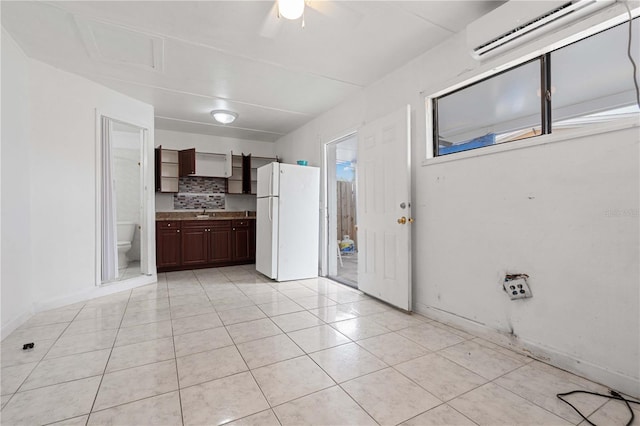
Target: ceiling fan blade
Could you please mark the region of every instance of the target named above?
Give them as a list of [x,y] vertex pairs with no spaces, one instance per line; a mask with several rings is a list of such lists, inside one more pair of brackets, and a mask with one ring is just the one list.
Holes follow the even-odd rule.
[[346,4],[346,2],[342,2],[329,0],[308,0],[305,5],[316,11],[338,24],[354,27],[360,23],[364,16],[364,15]]
[[280,33],[282,25],[282,19],[279,18],[278,13],[278,7],[277,0],[273,2],[273,5],[264,20],[259,33],[260,36],[266,38],[274,38]]

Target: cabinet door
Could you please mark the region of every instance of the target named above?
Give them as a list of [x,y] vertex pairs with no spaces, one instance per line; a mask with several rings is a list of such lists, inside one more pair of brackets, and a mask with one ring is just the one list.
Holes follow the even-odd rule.
[[242,193],[247,194],[251,194],[251,154],[247,155],[242,154]]
[[156,234],[156,263],[158,268],[171,267],[176,267],[181,265],[181,236],[180,229],[166,229],[158,228]]
[[233,261],[247,261],[250,259],[249,252],[249,229],[248,225],[243,227],[233,227]]
[[182,265],[195,265],[207,263],[208,257],[208,247],[209,229],[205,226],[183,226],[182,231]]
[[160,192],[161,190],[161,146],[157,148],[155,148],[154,165],[155,163],[155,188],[156,192]]
[[179,176],[182,177],[195,174],[196,172],[196,154],[195,147],[191,149],[183,150],[179,151]]
[[209,233],[210,240],[209,243],[209,261],[219,263],[230,262],[232,259],[232,231],[230,226],[228,227],[213,227]]
[[250,224],[249,229],[249,250],[248,248],[249,261],[255,262],[256,250],[256,221],[254,220],[250,220],[249,223]]

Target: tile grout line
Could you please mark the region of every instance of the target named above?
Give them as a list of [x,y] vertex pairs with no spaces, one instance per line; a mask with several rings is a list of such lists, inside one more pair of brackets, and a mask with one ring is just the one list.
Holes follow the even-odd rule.
[[[281,360],[265,365],[258,367],[256,367],[256,369],[265,367],[293,359],[305,357],[308,358],[317,365],[315,362],[304,349],[298,345],[298,343],[294,340],[276,323],[271,319],[272,317],[267,316],[268,320],[269,318],[274,325],[283,333],[280,333],[290,339],[301,351],[302,355],[297,356],[283,360]],[[270,408],[271,410],[274,414],[279,423],[281,424],[281,421],[278,416],[273,407],[267,398],[259,383],[256,379],[252,369],[248,366],[244,357],[241,352],[238,348],[236,343],[234,339],[232,337],[232,340],[236,349],[245,363],[246,366],[248,370],[247,371],[251,374],[254,381],[257,385]],[[279,406],[292,401],[312,394],[329,388],[334,386],[329,386],[329,387],[304,395],[298,398],[295,398],[290,401],[287,401],[282,404],[277,405]],[[328,377],[333,381],[334,385],[337,385],[337,382],[329,375],[319,366],[318,366],[327,376]],[[252,340],[252,341],[244,342],[242,343],[247,343],[259,340],[262,340],[271,337],[275,337],[273,336],[269,336],[259,339]],[[297,311],[300,312],[307,312],[312,315],[314,315],[307,311],[309,310],[307,309],[302,310],[304,311]],[[259,309],[262,310],[258,305],[254,302],[254,306],[258,306]],[[248,416],[244,416],[247,417],[258,413],[253,413]],[[234,421],[239,419],[235,419],[231,421]],[[287,313],[283,314],[281,315],[287,315],[285,314]],[[242,292],[242,289],[239,290]],[[245,295],[247,294],[243,292]],[[239,374],[241,373],[237,373],[235,374]],[[279,290],[275,290],[278,291],[279,293]],[[276,335],[277,336],[280,334]],[[213,379],[216,380],[218,379]]]
[[[531,364],[532,360],[528,362],[524,362],[510,356],[495,349],[488,347],[482,345],[476,342],[474,342],[485,350],[491,353],[496,352],[494,353],[500,354],[522,365],[517,366],[517,367],[502,374],[490,380],[483,377],[487,382],[473,388],[454,397],[447,401],[444,401],[440,404],[424,412],[427,412],[433,409],[442,405],[446,405],[466,418],[469,418],[462,413],[461,413],[449,404],[449,402],[454,400],[475,390],[490,383],[492,383],[517,397],[521,398],[525,400],[531,404],[547,412],[552,415],[564,420],[564,417],[554,413],[547,409],[526,398],[515,392],[508,389],[496,382],[496,381],[505,376],[523,368],[524,367]],[[343,345],[339,345],[333,346],[308,353],[299,346],[288,334],[297,331],[305,330],[319,326],[312,326],[297,330],[293,330],[289,332],[284,332],[280,326],[272,320],[274,317],[291,314],[292,313],[286,313],[270,316],[264,312],[267,316],[261,319],[267,319],[271,320],[282,333],[284,335],[292,341],[302,351],[302,355],[284,360],[277,361],[273,363],[258,367],[255,369],[265,367],[295,358],[305,356],[311,358],[311,360],[336,384],[334,385],[338,387],[349,396],[350,399],[354,399],[342,387],[342,383],[337,383],[311,356],[312,354],[337,347],[341,346]],[[415,324],[402,328],[398,330],[391,330],[387,333],[383,333],[383,335],[393,333],[395,333],[405,338],[428,351],[427,353],[435,354],[439,356],[444,356],[439,353],[453,346],[459,345],[477,339],[482,339],[481,337],[468,333],[464,334],[472,337],[466,337],[456,333],[452,333],[462,338],[463,341],[452,345],[446,346],[437,350],[438,351],[433,351],[423,346],[419,343],[407,337],[401,335],[399,332],[407,328],[418,326],[421,324]],[[253,375],[252,369],[248,365],[242,354],[238,348],[238,342],[237,344],[233,338],[230,340],[234,343],[224,347],[229,347],[233,345],[238,353],[239,353],[248,370],[246,370],[252,374],[253,379],[260,389],[263,396],[267,402],[270,408],[268,410],[272,411],[276,417],[277,420],[280,421],[278,417],[275,413],[274,408],[305,397],[322,391],[334,386],[330,386],[319,390],[299,397],[275,406],[271,406],[266,397],[259,384]],[[117,329],[116,336],[114,339],[114,343],[112,343],[111,348],[107,362],[103,371],[99,386],[90,411],[88,416],[87,421],[91,413],[95,412],[104,411],[102,410],[93,410],[95,406],[102,382],[106,374],[106,369],[110,360],[113,351],[115,347],[115,343],[120,332],[123,329],[122,324],[126,315],[126,308],[120,320],[120,324]],[[47,355],[64,334],[71,325],[78,317],[82,311],[86,308],[86,301],[79,310],[71,321],[66,326],[62,332],[49,348],[31,371],[31,372],[26,378],[20,385],[18,389],[23,386],[26,381],[32,375],[35,370],[45,359]],[[203,314],[191,315],[186,317],[178,318],[173,318],[172,312],[170,312],[170,316],[172,331],[172,338],[174,346],[174,356],[176,368],[176,372],[178,383],[178,390],[180,396],[180,387],[179,376],[177,368],[177,356],[175,344],[175,335],[173,331],[173,321],[185,318],[191,318],[200,315],[207,315]],[[256,302],[251,299],[248,294],[243,291],[242,287],[237,286],[243,284],[241,278],[233,278],[239,281],[232,281],[227,274],[222,274],[229,279],[229,284],[231,284],[243,294],[250,299],[253,304],[250,306],[255,306],[263,312]],[[389,365],[384,368],[390,368],[397,372],[410,381],[418,386],[422,389],[431,394],[428,390],[419,385],[419,384],[409,377],[404,375],[402,372],[396,369],[397,365],[402,364],[400,363],[394,365]],[[300,311],[293,312],[293,313],[300,312],[305,312],[310,314],[319,319],[320,321],[325,322],[322,318],[310,312],[313,309],[319,309],[330,308],[326,306],[319,306],[314,308],[309,308],[303,307],[304,309]],[[192,271],[189,271],[193,273],[199,285],[200,289],[204,290],[205,296],[210,303],[212,303],[206,290],[199,276]],[[295,299],[291,299],[279,290],[270,285],[270,283],[267,282],[263,283],[268,285],[275,290],[279,294],[296,303]],[[359,348],[364,349],[367,353],[371,353],[367,349],[357,343],[359,342],[347,337],[349,341],[343,344],[353,343],[357,344]],[[171,300],[171,292],[168,285],[168,279],[165,277],[167,288],[167,297],[169,300],[170,308],[172,307],[170,302]],[[474,372],[452,360],[446,357],[443,357],[453,363],[466,370],[479,375],[481,378],[482,376]],[[159,395],[155,395],[143,398],[132,401],[128,401],[124,403],[115,406],[125,405],[133,402],[154,397]],[[221,326],[227,328],[228,326],[250,322],[256,320],[249,320],[245,321],[240,321],[242,322],[227,325],[223,323]],[[363,377],[372,374],[381,370],[376,370],[376,371],[368,373],[346,381],[343,383]],[[133,293],[131,290],[127,299],[127,308],[132,301]],[[243,343],[248,343],[252,342],[266,339],[274,336],[266,336],[258,339],[254,339]],[[341,332],[335,328],[330,324],[334,324],[341,321],[335,321],[332,323],[326,323],[321,325],[328,325],[334,330],[339,333]],[[440,323],[434,320],[424,317],[426,319],[431,321],[425,321],[424,325],[433,322],[447,326],[446,324]],[[373,313],[366,315],[362,315],[361,316],[359,312],[357,318],[366,318],[366,317],[378,314],[379,313]],[[606,400],[605,402],[592,411],[591,415],[603,407],[607,402]],[[316,292],[318,296],[328,297],[318,292],[309,287],[302,285],[305,287],[309,288],[309,290]],[[5,404],[5,406],[10,403],[10,402],[14,395],[20,392],[16,391],[11,396]],[[425,354],[418,356],[402,362],[409,362],[427,354]],[[365,412],[370,416],[372,416],[356,401],[355,401],[358,406]],[[334,306],[338,306],[350,304],[355,302],[347,302],[340,304]],[[213,379],[212,381],[220,379],[226,377],[232,376],[233,375],[228,375],[220,378]],[[163,361],[155,361],[157,362],[148,363],[142,365],[147,365],[152,364],[158,362],[165,362]],[[149,323],[141,324],[140,325],[152,324],[158,321],[153,321]],[[182,402],[180,398],[181,416],[182,414]],[[262,283],[252,283],[250,282],[245,284],[252,284],[259,285]],[[215,313],[218,314],[218,312],[215,307],[212,305]],[[62,356],[68,356],[79,355],[77,354],[71,354]],[[71,381],[86,379],[87,378],[79,378]],[[257,413],[254,413],[244,417],[248,417],[257,414]],[[449,331],[443,328],[436,327],[444,331]],[[411,418],[413,418],[425,413],[423,412]],[[93,351],[89,351],[80,353],[78,354],[93,352]],[[174,391],[170,391],[162,394],[163,395]],[[140,367],[139,366],[127,367],[130,368]],[[103,410],[109,409],[114,407],[108,407]],[[376,336],[370,336],[368,338],[378,337]],[[98,349],[94,351],[103,350],[102,349]],[[61,358],[62,357],[52,358],[53,359]],[[509,348],[505,348],[503,349],[510,350]],[[375,354],[372,354],[372,356],[376,357]],[[516,351],[515,354],[520,355]],[[67,382],[60,382],[63,383],[69,383]],[[308,297],[314,297],[313,295]],[[217,326],[212,328],[218,328]],[[189,334],[188,332],[183,334]],[[220,347],[215,349],[221,349]],[[116,371],[122,371],[123,369]],[[240,374],[239,372],[234,374]],[[89,377],[95,377],[94,375]],[[39,389],[38,387],[33,389]],[[155,340],[160,340],[158,339],[152,339]],[[365,339],[359,339],[362,340],[367,340]],[[73,416],[76,417],[81,417],[79,416]],[[502,346],[498,345],[502,348]],[[259,411],[259,413],[263,411]],[[439,400],[441,399],[437,398]],[[184,418],[183,421],[184,424]]]
[[[46,356],[60,339],[71,324],[79,314],[85,307],[87,302],[86,301],[73,318],[67,325],[43,355],[31,371],[20,384],[16,389],[16,391],[12,393],[10,398],[5,402],[3,409],[8,405],[15,395],[19,393],[21,388],[26,382],[33,373],[45,359]],[[15,366],[22,365],[20,364],[16,364]],[[45,338],[41,340],[46,340]],[[22,392],[29,391],[26,390]]]
[[[104,377],[106,374],[106,370],[109,364],[114,347],[115,349],[115,344],[123,321],[126,314],[126,306],[125,311],[121,320],[118,328],[108,357],[98,386],[96,392],[93,402],[91,406],[87,417],[87,421],[85,422],[85,426],[87,425],[92,413],[100,391]],[[129,290],[129,296],[127,299],[127,307],[131,297],[132,290]]]
[[[305,357],[311,360],[334,384],[334,385],[312,392],[274,406],[277,407],[291,402],[314,394],[330,388],[336,386],[340,388],[353,401],[375,422],[379,424],[370,414],[341,387],[339,383],[318,364],[309,354],[318,352],[335,347],[341,346],[343,345],[338,345],[327,348],[324,348],[317,351],[308,353],[293,339],[276,323],[272,320],[275,324],[282,332],[286,336],[302,351],[303,355],[286,359],[287,360],[283,360],[277,361],[273,363],[258,367],[256,368],[261,368],[277,364],[277,363],[287,361],[292,359]],[[267,398],[267,401],[271,408],[278,421],[282,424],[282,422],[278,416],[276,412],[271,405]],[[350,341],[343,344],[356,343],[347,336],[345,336]],[[307,308],[304,312],[306,312],[313,315]],[[262,390],[257,380],[258,387]],[[250,370],[251,374],[253,375],[251,368]],[[324,322],[322,319],[318,318],[319,319]],[[326,322],[325,325],[329,325]],[[334,329],[336,331],[339,333],[339,331]],[[293,331],[299,331],[298,329]],[[254,378],[255,381],[255,375]]]
[[[248,365],[243,355],[234,342],[234,346],[244,363],[247,369],[246,371],[250,374],[254,382],[260,391],[263,397],[269,408],[273,412],[272,406],[270,402],[259,383],[254,374],[252,370]],[[258,413],[252,413],[246,417],[253,415]],[[276,414],[276,418],[281,425],[280,419],[279,421]],[[237,419],[233,419],[232,421],[239,420]],[[245,372],[235,373],[240,374]],[[264,411],[266,410],[261,410]],[[275,411],[274,414],[275,416]]]
[[[496,378],[490,382],[504,390],[509,392],[522,399],[538,407],[559,418],[571,423],[572,421],[566,418],[559,414],[555,413],[531,400],[517,393],[512,390],[505,387],[495,381],[499,379],[522,368],[530,364],[525,364],[500,376]],[[598,410],[604,406],[609,400],[604,400],[604,402],[595,409],[589,414],[584,416],[588,418]],[[580,424],[585,419],[580,419],[579,422]]]
[[[178,389],[177,388],[179,401],[180,411],[180,416],[182,425],[184,426],[184,411],[182,401],[180,381],[178,367],[178,360],[175,342],[175,336],[173,326],[173,317],[171,314],[171,319],[172,339],[174,351],[174,359],[176,371],[176,377]],[[204,291],[202,284],[195,273],[192,272],[195,278],[199,285],[202,289]],[[171,293],[172,292],[168,291],[169,304],[171,308]],[[207,294],[205,290],[205,296],[209,299]]]
[[[319,365],[317,361],[307,354],[307,355],[330,379],[334,381],[335,385],[343,391],[350,399],[352,401],[362,409],[376,424],[381,425],[374,417],[371,413],[370,413],[357,401],[342,387],[342,383],[346,383],[344,382],[340,383],[336,380],[320,365]],[[336,347],[343,346],[339,345],[333,347],[322,349],[323,350],[331,349]],[[374,372],[371,372],[355,378],[363,377],[368,374],[372,374]],[[300,397],[301,398],[311,395],[311,394]],[[357,344],[354,340],[351,343]],[[319,392],[328,388],[320,390],[316,392]],[[380,371],[383,369],[375,371]],[[317,351],[316,353],[321,351]],[[385,362],[381,360],[383,363]]]
[[[61,382],[50,385],[40,387],[29,390],[41,389],[49,386],[53,386],[65,383],[69,383],[86,379],[99,376],[104,376],[104,371],[103,374],[97,374],[93,376],[84,377],[76,379]],[[64,356],[53,358],[51,359],[57,359],[62,358],[68,356],[80,355],[81,354],[99,351],[106,350],[106,349],[99,349],[91,351],[77,353],[77,354],[64,355]],[[81,414],[77,416],[75,416],[65,419],[58,419],[53,423],[73,418],[81,417],[87,414],[87,421],[88,423],[88,418],[91,412]],[[72,321],[73,322],[77,316],[87,305],[86,304],[81,308]],[[100,383],[96,391],[96,395],[94,398],[94,404],[95,402],[95,398],[97,398],[97,394],[99,390]],[[91,334],[91,332],[86,333],[82,333],[78,335],[87,334]],[[105,370],[108,363],[108,359],[105,365]],[[60,336],[60,337],[64,334],[64,330]],[[68,328],[71,324],[69,322]],[[115,342],[115,336],[114,338],[114,344]],[[50,349],[54,346],[52,345]]]

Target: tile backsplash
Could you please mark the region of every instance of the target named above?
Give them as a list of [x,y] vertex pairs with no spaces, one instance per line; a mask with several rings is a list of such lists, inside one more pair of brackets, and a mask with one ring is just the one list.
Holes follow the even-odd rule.
[[224,178],[204,177],[193,177],[183,177],[179,178],[178,194],[174,194],[174,209],[178,210],[187,209],[225,209],[225,194],[226,182]]

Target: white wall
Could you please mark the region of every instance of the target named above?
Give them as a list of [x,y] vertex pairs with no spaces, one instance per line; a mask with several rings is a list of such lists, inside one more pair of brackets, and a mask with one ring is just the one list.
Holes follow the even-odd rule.
[[[174,149],[178,150],[195,148],[197,152],[212,153],[227,153],[231,151],[237,155],[242,154],[260,157],[275,157],[275,144],[270,142],[255,141],[191,133],[172,131],[157,129],[155,133],[155,147],[161,146],[166,149]],[[256,211],[256,201],[255,196],[247,195],[225,195],[225,211]],[[156,193],[156,211],[162,212],[173,211],[173,194]]]
[[1,103],[2,107],[1,120],[2,124],[1,133],[1,238],[1,318],[2,326],[15,327],[31,313],[31,272],[30,253],[32,244],[31,240],[30,199],[30,154],[28,124],[28,104],[26,95],[28,91],[28,59],[6,32],[2,30],[2,49]]
[[150,146],[153,146],[153,107],[85,79],[59,70],[38,61],[31,61],[30,77],[30,120],[32,153],[31,220],[33,236],[32,258],[33,280],[33,292],[36,303],[93,291],[95,283],[96,237],[96,109],[103,114],[150,130]]
[[[322,145],[366,123],[410,103],[412,111],[413,212],[416,219],[413,230],[413,279],[414,309],[481,333],[497,341],[528,349],[540,358],[632,394],[640,395],[638,360],[640,343],[639,236],[639,133],[636,127],[545,143],[517,142],[510,147],[529,147],[445,162],[436,160],[421,166],[426,154],[425,96],[480,74],[626,11],[621,5],[481,66],[469,57],[462,32],[277,142],[277,153],[286,162],[306,157],[312,165],[321,165]],[[499,287],[506,271],[530,274],[533,299],[511,302]],[[616,210],[627,211],[627,216],[611,217]]]
[[[151,106],[130,98],[85,79],[24,57],[19,49],[13,45],[10,36],[3,31],[2,36],[3,105],[2,156],[2,243],[5,255],[2,259],[2,334],[3,338],[32,312],[117,291],[133,286],[126,282],[96,288],[96,195],[96,109],[105,115],[149,129],[149,153],[153,152],[153,110]],[[153,192],[147,197],[151,218],[153,214]],[[147,238],[153,243],[155,235],[152,229]],[[155,280],[155,272],[149,279]]]

